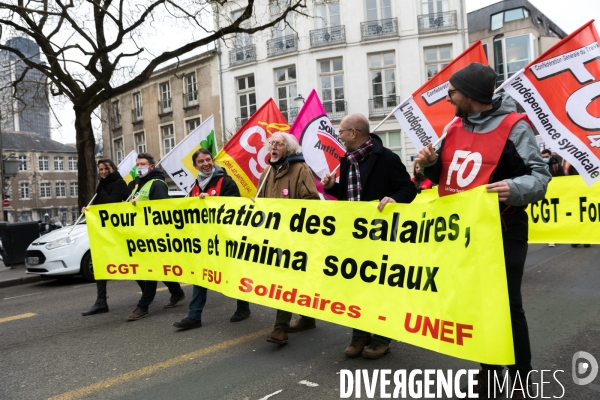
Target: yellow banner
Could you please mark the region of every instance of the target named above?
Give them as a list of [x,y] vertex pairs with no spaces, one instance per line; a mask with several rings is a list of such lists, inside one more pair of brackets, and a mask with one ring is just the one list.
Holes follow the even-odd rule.
[[100,279],[141,279],[177,281],[201,285],[231,297],[364,330],[453,356],[491,364],[514,364],[510,318],[497,198],[482,188],[422,204],[388,204],[380,214],[376,203],[267,199],[258,198],[256,204],[245,198],[209,197],[140,202],[136,206],[126,203],[89,207],[86,215],[96,277]]

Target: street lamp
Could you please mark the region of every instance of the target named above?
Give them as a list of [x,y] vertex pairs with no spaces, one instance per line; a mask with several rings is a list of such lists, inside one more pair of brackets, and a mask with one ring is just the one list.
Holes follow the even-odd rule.
[[294,98],[294,102],[295,100],[298,104],[301,100],[303,104],[305,101],[305,100],[301,94],[298,94],[298,96]]

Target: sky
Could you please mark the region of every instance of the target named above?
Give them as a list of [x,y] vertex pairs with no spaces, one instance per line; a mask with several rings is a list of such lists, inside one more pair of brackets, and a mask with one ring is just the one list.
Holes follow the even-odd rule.
[[[570,33],[590,20],[595,19],[596,30],[600,31],[600,0],[573,0],[566,2],[563,0],[529,0],[531,3],[555,23],[565,32]],[[53,103],[52,130],[52,138],[63,143],[75,143],[74,117],[70,102],[64,102],[64,98],[60,104],[56,99],[52,99]],[[498,2],[498,0],[465,0],[467,13],[487,6]],[[100,128],[99,123],[96,119],[96,124],[98,132]]]

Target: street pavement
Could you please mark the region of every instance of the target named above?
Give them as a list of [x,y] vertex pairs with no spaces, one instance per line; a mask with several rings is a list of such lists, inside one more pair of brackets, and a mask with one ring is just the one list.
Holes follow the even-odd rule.
[[[203,328],[177,332],[171,325],[186,316],[192,286],[184,286],[187,296],[182,305],[170,310],[162,307],[168,300],[168,290],[159,291],[147,318],[132,323],[124,319],[134,309],[140,294],[135,282],[108,282],[110,313],[82,317],[81,312],[93,305],[97,287],[78,278],[65,280],[48,280],[0,288],[0,399],[246,399],[340,399],[340,369],[364,369],[371,373],[377,369],[445,369],[478,368],[477,364],[394,341],[391,353],[379,360],[347,359],[342,352],[350,340],[350,328],[319,321],[317,329],[290,335],[290,345],[280,347],[264,341],[274,322],[275,310],[253,304],[250,319],[236,323],[229,322],[236,301],[211,291],[203,316]],[[538,370],[551,370],[544,375],[544,398],[600,399],[600,376],[587,386],[575,385],[571,377],[572,356],[578,351],[586,351],[600,360],[600,246],[573,248],[567,244],[550,248],[545,245],[531,245],[523,282],[523,294],[533,352],[533,367]],[[538,373],[533,381],[540,384]],[[0,282],[5,271],[0,268]],[[361,398],[367,398],[363,387]],[[381,398],[378,389],[374,398]]]

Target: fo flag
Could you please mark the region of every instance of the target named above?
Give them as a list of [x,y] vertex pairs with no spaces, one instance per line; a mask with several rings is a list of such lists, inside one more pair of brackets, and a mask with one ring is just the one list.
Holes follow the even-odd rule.
[[405,132],[415,147],[419,149],[438,140],[444,128],[454,117],[454,106],[445,100],[448,90],[450,77],[456,72],[471,63],[476,62],[487,65],[487,59],[480,41],[477,41],[442,69],[412,94],[412,96],[399,105],[393,112]]
[[185,192],[189,192],[196,179],[197,173],[192,160],[192,155],[201,148],[209,150],[214,158],[217,153],[217,146],[215,137],[214,119],[212,115],[191,132],[165,156],[159,162],[163,170],[165,170],[179,189]]
[[[339,141],[337,135],[315,90],[313,89],[307,98],[302,108],[295,119],[289,133],[294,135],[300,144],[306,162],[315,176],[315,182],[319,191],[323,193],[322,187],[319,181],[327,174],[329,174],[339,166],[341,158],[345,156],[346,151]],[[335,173],[339,176],[339,170]]]
[[236,183],[243,197],[251,197],[255,195],[258,181],[262,172],[268,166],[269,153],[264,146],[272,134],[281,131],[287,132],[290,127],[274,102],[271,98],[258,109],[229,140],[215,159],[215,163],[223,168]]
[[504,89],[523,106],[530,119],[548,146],[573,165],[589,186],[600,180],[600,56],[599,37],[592,20],[559,42],[503,84]]
[[138,153],[134,150],[132,150],[118,166],[117,169],[118,171],[128,185],[132,181],[137,177],[137,168],[136,164]]

